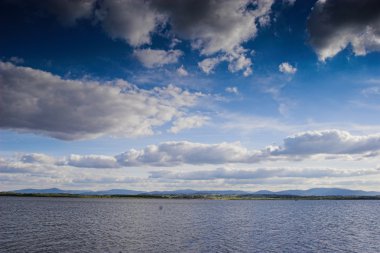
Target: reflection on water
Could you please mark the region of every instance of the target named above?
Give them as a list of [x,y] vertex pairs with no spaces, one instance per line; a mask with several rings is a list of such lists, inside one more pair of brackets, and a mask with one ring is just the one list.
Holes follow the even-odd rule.
[[281,201],[230,201],[208,200],[168,200],[146,199],[80,199],[0,197],[0,252],[380,252],[380,201]]

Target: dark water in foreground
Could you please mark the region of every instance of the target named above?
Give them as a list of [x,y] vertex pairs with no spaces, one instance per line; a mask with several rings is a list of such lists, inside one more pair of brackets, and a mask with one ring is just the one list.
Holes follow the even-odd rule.
[[0,197],[0,252],[380,252],[380,201],[359,200],[355,201],[235,201],[204,200],[165,200],[143,199],[76,199]]

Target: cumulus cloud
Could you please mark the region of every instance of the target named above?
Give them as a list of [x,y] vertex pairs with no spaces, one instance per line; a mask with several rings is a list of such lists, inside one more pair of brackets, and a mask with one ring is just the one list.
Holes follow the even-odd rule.
[[19,160],[24,163],[32,163],[42,164],[40,163],[47,164],[52,164],[56,162],[56,159],[52,157],[45,154],[37,153],[31,153],[29,154],[23,154],[20,158]]
[[180,141],[178,142],[167,142],[156,145],[150,145],[143,149],[138,150],[132,149],[117,156],[119,163],[125,166],[139,166],[143,165],[162,166],[173,166],[185,163],[190,164],[210,164],[237,163],[248,163],[257,161],[262,153],[257,151],[251,151],[245,148],[239,143],[230,143],[208,144],[196,143],[185,141]]
[[0,116],[0,128],[5,129],[43,134],[53,137],[67,140],[93,138],[104,135],[127,136],[135,136],[150,135],[154,133],[153,128],[171,121],[178,116],[187,114],[182,110],[196,105],[200,94],[186,91],[171,85],[165,87],[148,90],[140,89],[123,80],[116,80],[102,83],[97,81],[79,80],[67,80],[47,72],[25,67],[16,66],[10,63],[0,62]]
[[184,76],[188,76],[189,74],[188,72],[182,64],[177,70],[178,71],[176,71],[178,75],[184,77]]
[[187,172],[183,172],[163,170],[150,172],[150,178],[160,178],[180,180],[204,180],[227,179],[248,179],[279,178],[313,178],[336,177],[352,177],[370,175],[380,175],[380,169],[343,170],[341,169],[320,169],[316,168],[300,169],[276,168],[261,168],[248,170],[244,170],[221,168],[210,170],[202,170]]
[[[186,39],[191,40],[193,48],[199,49],[202,54],[210,55],[220,51],[231,52],[237,47],[255,36],[257,32],[257,27],[256,23],[258,19],[269,15],[273,1],[267,0],[250,1],[248,0],[232,1],[224,0],[220,1],[212,0],[167,1],[152,1],[153,5],[159,10],[168,15],[174,32],[180,37]],[[247,8],[250,5],[255,8]]]
[[207,58],[198,63],[199,68],[204,72],[204,73],[209,74],[213,73],[215,68],[221,61],[221,59],[217,57],[213,57],[215,58]]
[[280,147],[272,151],[273,155],[281,154],[292,155],[301,155],[324,154],[359,154],[367,152],[371,152],[380,150],[380,135],[372,135],[358,136],[352,135],[348,132],[339,130],[326,130],[322,131],[310,131],[301,133],[285,138],[283,146]]
[[[169,51],[162,50],[144,49],[140,49],[138,50],[134,50],[134,55],[145,67],[149,68],[160,67],[167,64],[170,64],[178,62],[178,58],[183,55],[183,52],[179,50],[167,50]],[[184,73],[183,70],[182,73]]]
[[158,145],[150,145],[143,149],[132,149],[126,152],[116,156],[119,163],[123,166],[141,166],[145,165],[154,166],[175,166],[181,164],[191,164],[195,165],[200,164],[251,163],[256,163],[266,161],[292,160],[296,157],[301,160],[308,156],[317,155],[361,155],[363,158],[380,150],[380,135],[374,135],[355,136],[346,131],[334,130],[325,130],[321,131],[313,131],[300,133],[292,136],[287,137],[283,140],[283,144],[278,146],[272,145],[262,149],[248,149],[242,146],[239,142],[233,143],[205,144],[185,141],[174,142],[165,142]]
[[223,54],[225,55],[210,58],[206,58],[198,63],[198,66],[204,73],[209,74],[214,73],[214,70],[219,63],[224,62],[228,62],[228,68],[229,72],[234,73],[239,71],[243,71],[243,75],[246,77],[252,74],[252,63],[251,59],[246,56],[246,51],[241,47],[237,47],[234,51]]
[[98,155],[77,155],[71,154],[64,162],[64,164],[75,167],[94,168],[115,168],[119,167],[119,166],[115,157],[110,156]]
[[101,22],[104,29],[112,38],[121,38],[133,46],[138,46],[151,43],[151,35],[155,30],[157,26],[165,20],[165,17],[152,8],[149,1],[123,0],[104,0],[100,2],[100,8],[97,12],[97,19]]
[[279,65],[279,71],[286,74],[295,74],[297,72],[297,68],[296,68],[287,62],[284,62]]
[[234,52],[226,55],[225,58],[229,63],[228,66],[228,70],[233,73],[239,71],[244,70],[243,75],[246,77],[252,74],[252,67],[251,69],[252,63],[250,58],[249,58],[245,55],[245,51],[241,48]]
[[198,128],[204,125],[209,119],[208,117],[197,115],[193,115],[195,116],[181,117],[177,118],[173,123],[172,127],[169,130],[169,132],[173,133],[177,133],[185,129],[196,128]]
[[323,61],[334,56],[341,51],[350,45],[355,55],[365,55],[369,52],[374,51],[380,51],[380,2],[375,0],[363,0],[359,1],[353,0],[320,0],[316,2],[308,21],[308,28],[310,36],[310,42],[318,55],[319,59]]
[[160,27],[170,26],[170,32],[174,34],[181,39],[190,40],[193,48],[198,50],[205,55],[210,55],[219,52],[232,52],[243,43],[255,37],[258,29],[256,24],[263,20],[269,20],[269,16],[273,2],[272,0],[241,0],[237,1],[221,0],[223,1],[209,0],[171,1],[164,0],[152,1],[120,0],[102,0],[98,12],[98,18],[102,23],[104,28],[112,37],[125,39],[132,47],[151,43],[151,34],[158,31]]

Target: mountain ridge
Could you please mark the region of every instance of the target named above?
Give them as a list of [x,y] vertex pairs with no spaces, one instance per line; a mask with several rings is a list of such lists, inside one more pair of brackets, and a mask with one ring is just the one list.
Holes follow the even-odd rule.
[[63,190],[58,188],[36,189],[29,188],[27,189],[23,189],[11,191],[6,191],[9,192],[34,194],[32,193],[53,194],[67,194],[90,195],[105,195],[103,196],[112,195],[258,195],[299,196],[379,196],[380,192],[374,191],[355,190],[339,188],[313,188],[305,190],[290,190],[274,191],[262,190],[251,192],[252,191],[229,190],[202,190],[184,189],[169,191],[140,191],[124,189],[115,189],[95,191],[87,190]]

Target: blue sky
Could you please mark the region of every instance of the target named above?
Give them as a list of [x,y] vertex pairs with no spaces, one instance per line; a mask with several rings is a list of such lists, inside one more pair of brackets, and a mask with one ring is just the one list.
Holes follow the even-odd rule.
[[117,188],[149,190],[192,188],[197,189],[232,189],[253,190],[304,189],[314,187],[339,187],[370,190],[377,190],[379,179],[380,124],[379,120],[380,68],[380,5],[374,0],[359,1],[327,0],[322,1],[280,0],[203,1],[197,0],[166,1],[108,0],[74,0],[56,1],[19,0],[1,2],[0,17],[0,191],[31,187],[38,188],[57,187],[68,189],[104,189]]

